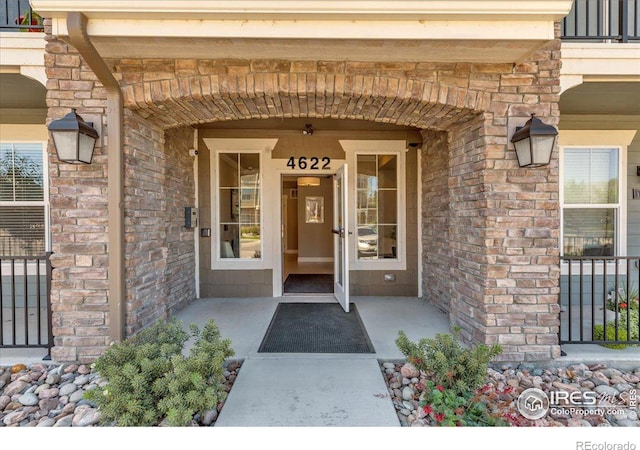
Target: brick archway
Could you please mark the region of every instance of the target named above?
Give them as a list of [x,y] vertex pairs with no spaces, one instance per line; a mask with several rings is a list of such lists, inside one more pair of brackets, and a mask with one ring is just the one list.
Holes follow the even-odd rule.
[[[335,63],[330,66],[333,71],[319,72],[320,64],[271,64],[282,70],[265,70],[263,62],[251,61],[238,62],[246,73],[242,75],[219,74],[211,75],[195,75],[208,66],[201,60],[186,61],[174,60],[154,63],[161,64],[165,79],[134,82],[123,87],[124,106],[164,129],[207,122],[267,118],[288,118],[297,117],[353,119],[392,123],[426,129],[446,130],[452,126],[463,122],[489,109],[491,94],[471,87],[474,83],[474,72],[471,65],[449,64],[432,65],[422,64],[396,64],[386,65],[362,63],[353,68],[347,63]],[[117,68],[125,79],[132,67],[124,65]],[[188,64],[192,75],[179,68]],[[138,68],[146,70],[144,62]]]

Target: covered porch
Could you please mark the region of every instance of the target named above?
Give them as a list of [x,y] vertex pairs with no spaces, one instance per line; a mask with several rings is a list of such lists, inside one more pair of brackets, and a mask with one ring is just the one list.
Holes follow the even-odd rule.
[[[218,326],[223,337],[231,339],[231,345],[235,352],[235,359],[283,357],[281,353],[257,353],[260,345],[279,303],[313,302],[322,303],[335,303],[333,296],[285,296],[265,298],[205,298],[196,300],[174,315],[187,327],[192,322],[201,328],[212,317]],[[429,302],[418,298],[402,297],[363,297],[351,297],[351,302],[355,304],[376,353],[358,354],[349,354],[350,358],[355,357],[396,360],[405,358],[394,344],[399,330],[403,330],[409,338],[415,340],[425,337],[432,337],[436,334],[449,332],[449,317]],[[323,354],[328,357],[333,354]]]

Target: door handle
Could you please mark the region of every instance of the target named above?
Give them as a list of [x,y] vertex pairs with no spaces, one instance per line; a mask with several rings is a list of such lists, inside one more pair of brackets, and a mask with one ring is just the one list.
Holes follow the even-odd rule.
[[333,229],[330,231],[334,234],[340,235],[340,230]]
[[341,237],[344,238],[345,234],[345,230],[342,228],[338,230],[334,229],[333,229],[330,231],[334,234],[336,234]]

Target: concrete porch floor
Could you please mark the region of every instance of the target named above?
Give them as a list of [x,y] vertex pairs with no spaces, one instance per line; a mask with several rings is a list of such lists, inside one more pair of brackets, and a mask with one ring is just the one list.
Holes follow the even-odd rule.
[[[197,299],[174,316],[187,326],[193,322],[201,328],[208,319],[213,318],[218,326],[223,337],[231,339],[236,359],[255,358],[273,358],[300,354],[256,353],[278,304],[286,302],[336,302],[332,296],[287,296],[278,298],[231,298]],[[415,340],[425,337],[433,337],[437,333],[447,333],[449,329],[448,316],[426,301],[415,298],[391,297],[352,297],[351,302],[356,304],[362,320],[377,353],[352,356],[359,357],[394,360],[405,358],[394,344],[399,330],[404,330],[408,337]]]

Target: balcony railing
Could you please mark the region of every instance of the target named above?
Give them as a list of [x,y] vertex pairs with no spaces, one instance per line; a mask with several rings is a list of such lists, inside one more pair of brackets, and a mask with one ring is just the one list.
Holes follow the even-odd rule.
[[563,269],[563,275],[561,279],[561,310],[559,338],[561,344],[599,344],[607,346],[621,347],[640,344],[639,296],[640,278],[640,257],[587,256],[575,257],[566,256],[561,258]]
[[30,6],[29,0],[0,0],[0,31],[16,31],[41,32],[44,30],[41,17],[32,10]]
[[50,253],[36,257],[26,257],[0,256],[0,351],[5,348],[45,348],[49,350],[49,355],[44,359],[50,359],[50,350],[53,345],[50,292],[52,276],[52,270],[50,260]]
[[562,40],[569,41],[602,42],[639,42],[640,14],[640,0],[575,0],[572,9],[562,22]]

